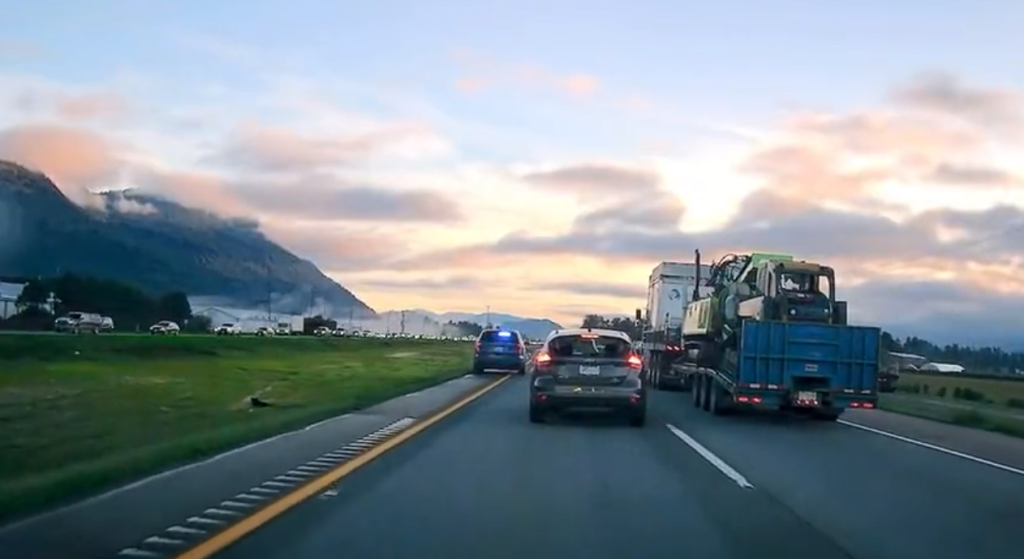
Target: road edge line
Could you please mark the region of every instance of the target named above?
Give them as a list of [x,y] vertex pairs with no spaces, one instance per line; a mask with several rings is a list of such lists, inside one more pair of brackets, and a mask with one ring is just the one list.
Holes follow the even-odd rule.
[[699,454],[708,462],[729,478],[740,487],[744,489],[754,489],[754,486],[741,474],[716,455],[680,429],[673,425],[667,423],[665,424],[669,431]]
[[399,434],[338,467],[282,496],[270,504],[183,553],[171,557],[175,559],[205,559],[234,543],[308,499],[320,493],[350,474],[431,427],[504,383],[511,376],[502,376],[496,380],[463,397],[399,433]]
[[837,423],[896,440],[963,459],[1018,475],[1024,476],[1024,470],[969,454],[923,441],[860,424],[840,419]]

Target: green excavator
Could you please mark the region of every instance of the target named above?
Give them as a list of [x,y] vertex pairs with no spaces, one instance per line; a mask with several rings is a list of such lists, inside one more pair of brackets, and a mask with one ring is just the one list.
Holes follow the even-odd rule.
[[[746,255],[729,254],[713,264],[706,284],[714,291],[701,299],[696,292],[685,310],[682,330],[684,346],[690,355],[699,356],[700,366],[717,366],[717,362],[728,349],[735,349],[742,320],[820,323],[846,325],[847,305],[845,301],[837,301],[835,291],[835,272],[831,267],[817,263],[796,260],[790,255],[765,253],[754,253]],[[695,251],[698,274],[700,269],[700,250]]]

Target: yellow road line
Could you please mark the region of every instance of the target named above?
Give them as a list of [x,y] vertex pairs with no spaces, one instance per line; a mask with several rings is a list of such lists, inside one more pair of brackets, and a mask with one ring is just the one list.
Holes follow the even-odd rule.
[[502,376],[424,420],[414,425],[376,447],[369,449],[364,453],[289,493],[193,548],[175,557],[174,559],[206,559],[264,525],[305,500],[327,489],[333,484],[396,447],[409,440],[508,380],[509,376]]

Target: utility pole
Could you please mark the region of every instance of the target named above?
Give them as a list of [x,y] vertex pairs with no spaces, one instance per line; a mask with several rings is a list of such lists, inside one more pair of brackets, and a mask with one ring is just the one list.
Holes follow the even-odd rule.
[[391,316],[393,315],[389,312],[386,316],[386,334],[390,335]]
[[486,307],[486,323],[485,327],[487,328],[491,328],[492,327],[491,320],[491,316],[490,307],[488,304]]
[[268,322],[273,322],[272,307],[272,289],[270,276],[270,272],[269,261],[267,267],[266,282],[267,298]]
[[406,312],[404,309],[402,312],[401,310],[400,321],[400,332],[403,337],[405,335],[406,323]]
[[349,307],[349,321],[348,319],[349,327],[349,331],[351,331],[352,330],[354,314],[354,309],[353,307]]

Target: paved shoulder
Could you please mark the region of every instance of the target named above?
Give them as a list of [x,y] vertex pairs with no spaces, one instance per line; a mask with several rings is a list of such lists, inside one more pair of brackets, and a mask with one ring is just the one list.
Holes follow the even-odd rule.
[[341,481],[332,491],[312,500],[222,552],[217,559],[315,559],[343,553],[362,559],[407,557],[488,558],[559,557],[677,559],[680,555],[714,559],[732,559],[810,556],[820,559],[849,557],[842,549],[765,493],[741,487],[677,439],[665,426],[656,424],[638,430],[616,420],[558,421],[543,425],[530,424],[526,417],[527,379],[514,378],[454,416]]

